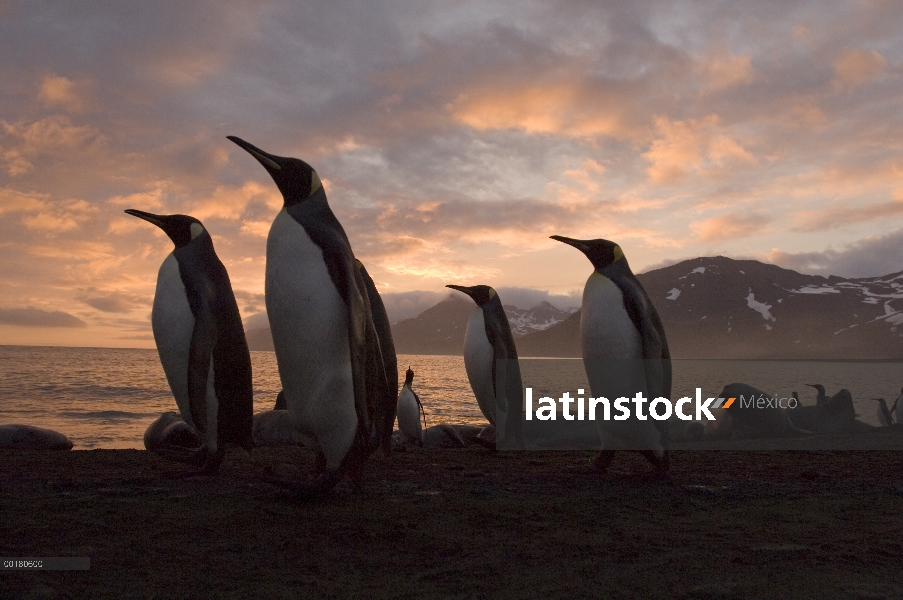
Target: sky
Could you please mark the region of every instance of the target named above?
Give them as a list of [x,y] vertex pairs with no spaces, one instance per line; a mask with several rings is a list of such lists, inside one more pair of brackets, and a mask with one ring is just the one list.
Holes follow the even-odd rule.
[[386,1],[49,2],[0,0],[0,344],[153,347],[150,320],[157,270],[173,246],[162,230],[122,212],[128,207],[160,214],[189,214],[203,221],[228,272],[244,320],[263,325],[266,234],[283,201],[269,175],[253,158],[225,138],[234,134],[273,154],[302,158],[316,169],[356,255],[368,268],[394,318],[412,316],[446,296],[445,284],[488,284],[498,289],[503,302],[522,306],[545,299],[561,306],[576,306],[591,265],[577,250],[547,238],[552,235],[616,240],[636,273],[699,256],[753,258],[807,273],[867,278],[903,270],[903,12],[894,1],[547,1]]

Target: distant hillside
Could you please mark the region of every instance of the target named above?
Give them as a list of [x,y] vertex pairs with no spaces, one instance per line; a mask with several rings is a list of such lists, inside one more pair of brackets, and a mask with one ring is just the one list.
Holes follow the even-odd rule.
[[[854,279],[808,275],[752,260],[740,261],[718,256],[693,259],[637,276],[662,318],[673,357],[677,358],[831,358],[836,359],[903,358],[903,271],[882,277]],[[462,354],[467,321],[475,303],[453,295],[415,317],[391,326],[398,354]],[[579,326],[581,312],[562,311],[545,302],[529,310],[505,306],[520,356],[580,357]],[[246,332],[251,350],[273,350],[268,328]]]
[[[849,279],[808,275],[752,260],[739,261],[721,257],[693,259],[637,276],[662,318],[672,355],[677,358],[903,358],[903,272],[875,278]],[[526,356],[580,356],[578,312],[571,320],[517,340],[519,354]]]

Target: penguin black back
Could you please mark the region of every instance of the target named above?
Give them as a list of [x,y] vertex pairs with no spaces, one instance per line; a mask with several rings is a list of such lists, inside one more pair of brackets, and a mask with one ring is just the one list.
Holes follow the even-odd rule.
[[198,219],[184,215],[160,215],[129,209],[126,213],[152,223],[164,230],[176,246],[173,252],[191,312],[195,320],[191,341],[187,374],[191,417],[196,427],[203,432],[207,423],[206,397],[209,368],[212,360],[214,376],[214,388],[218,402],[217,437],[220,443],[230,442],[238,444],[250,451],[252,447],[253,392],[250,357],[238,308],[226,269],[215,253],[211,237]]
[[378,400],[375,416],[375,422],[377,426],[377,436],[385,454],[391,451],[391,440],[397,411],[398,389],[398,373],[397,358],[389,320],[384,304],[372,279],[361,261],[356,261],[360,273],[364,281],[368,295],[374,327],[379,341],[379,355],[371,354],[374,361],[372,368],[383,372],[384,378],[374,377],[368,379],[368,385],[376,389],[367,392],[377,395]]
[[661,359],[660,368],[653,362],[647,362],[647,390],[651,398],[661,397],[670,398],[672,386],[672,369],[670,353],[663,325],[654,305],[642,285],[633,273],[622,250],[618,244],[604,239],[581,240],[559,236],[550,237],[579,249],[590,260],[596,272],[611,280],[618,288],[622,294],[624,307],[642,342],[642,355],[644,359],[651,360]]

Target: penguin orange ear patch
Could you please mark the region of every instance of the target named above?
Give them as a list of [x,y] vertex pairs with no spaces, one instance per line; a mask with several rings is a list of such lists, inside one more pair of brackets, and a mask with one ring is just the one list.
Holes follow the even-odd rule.
[[194,239],[204,231],[203,226],[199,223],[192,223],[190,227],[191,239]]
[[310,193],[311,195],[315,192],[321,187],[322,187],[322,183],[316,171],[312,171],[311,176],[311,186]]
[[619,260],[623,258],[624,258],[624,254],[622,250],[619,245],[615,245],[613,250],[614,260],[615,261]]

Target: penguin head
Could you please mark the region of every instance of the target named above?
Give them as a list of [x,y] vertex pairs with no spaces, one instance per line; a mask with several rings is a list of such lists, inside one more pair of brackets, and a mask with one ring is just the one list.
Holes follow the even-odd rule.
[[173,242],[177,248],[183,247],[205,232],[205,229],[199,220],[193,217],[179,214],[173,215],[158,215],[133,209],[128,209],[123,212],[142,219],[151,223],[161,228],[169,237]]
[[596,270],[600,270],[616,262],[625,258],[622,250],[618,244],[604,239],[582,240],[564,237],[555,235],[550,238],[570,245],[582,251],[591,262]]
[[264,167],[273,179],[283,196],[285,205],[288,206],[302,202],[323,186],[315,170],[305,162],[299,159],[272,155],[235,136],[227,136],[227,138],[245,150],[257,159]]
[[825,388],[820,384],[803,384],[807,386],[815,388],[820,394],[825,394]]
[[497,294],[494,289],[486,285],[467,286],[447,285],[446,287],[460,291],[468,295],[475,301],[478,306],[482,306],[497,296]]
[[409,366],[406,372],[405,382],[405,386],[406,385],[410,386],[413,382],[414,374],[413,370]]

